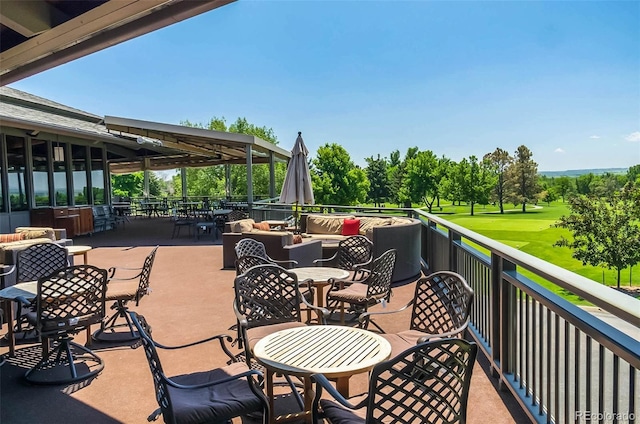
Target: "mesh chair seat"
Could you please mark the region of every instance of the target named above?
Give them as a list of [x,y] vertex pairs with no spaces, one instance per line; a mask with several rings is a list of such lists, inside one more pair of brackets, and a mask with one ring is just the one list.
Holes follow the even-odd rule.
[[[209,422],[225,422],[231,418],[243,415],[250,411],[262,411],[263,405],[261,401],[250,388],[245,377],[224,384],[189,390],[179,389],[171,386],[167,387],[172,404],[175,421],[182,424],[195,424]],[[183,385],[196,385],[214,382],[249,371],[248,366],[244,363],[231,363],[233,364],[217,369],[170,377],[173,382]]]
[[373,303],[377,303],[377,300],[380,300],[388,296],[388,293],[373,294],[369,297],[367,293],[368,291],[368,285],[361,283],[354,283],[343,289],[331,292],[331,299],[338,301],[342,301],[350,303],[365,303],[369,299]]

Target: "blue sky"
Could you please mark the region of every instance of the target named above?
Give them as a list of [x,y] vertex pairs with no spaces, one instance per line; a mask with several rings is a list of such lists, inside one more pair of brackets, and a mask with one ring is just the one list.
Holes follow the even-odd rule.
[[640,163],[640,2],[532,1],[484,2],[240,1],[22,80],[10,86],[93,113],[177,124],[185,120],[206,123],[213,117],[225,117],[229,123],[242,116],[254,124],[273,128],[282,148],[291,149],[300,130],[312,155],[325,143],[338,143],[345,147],[356,164],[364,165],[366,158],[416,146],[458,161],[471,155],[481,156],[500,147],[512,153],[521,143],[529,147],[541,171],[592,168],[627,167]]

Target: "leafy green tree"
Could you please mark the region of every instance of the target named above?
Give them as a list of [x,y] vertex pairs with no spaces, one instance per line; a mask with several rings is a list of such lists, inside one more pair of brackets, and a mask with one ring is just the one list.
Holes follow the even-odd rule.
[[572,192],[573,187],[572,180],[567,176],[562,176],[557,178],[554,182],[554,186],[557,193],[562,199],[563,204],[567,195]]
[[595,177],[593,173],[590,173],[578,176],[575,181],[577,194],[582,195],[590,195],[592,192],[591,185]]
[[488,160],[478,161],[477,157],[472,155],[468,159],[463,159],[464,166],[459,169],[464,169],[462,179],[462,200],[466,201],[470,206],[470,215],[474,216],[474,206],[476,203],[488,205],[490,194],[495,185],[495,181],[496,177],[491,173],[491,162]]
[[141,197],[143,194],[143,190],[144,178],[143,171],[126,174],[111,174],[111,184],[114,197],[115,196],[132,198],[133,197]]
[[367,176],[370,183],[369,193],[369,197],[374,203],[377,206],[381,205],[389,195],[389,182],[387,170],[388,164],[387,160],[379,155],[376,160],[373,156],[365,159],[368,165],[366,169]]
[[628,169],[626,176],[627,178],[627,181],[636,183],[640,183],[640,164],[632,166]]
[[[405,160],[401,160],[401,153],[397,150],[393,150],[390,155],[388,170],[388,178],[390,189],[390,200],[399,207],[406,206],[408,201],[410,207],[410,202],[409,197],[404,188]],[[414,154],[416,148],[409,148],[406,155]]]
[[539,196],[540,200],[547,203],[547,205],[550,205],[550,203],[555,201],[559,198],[553,186],[549,188],[547,188],[540,192]]
[[313,159],[311,173],[315,199],[317,203],[325,204],[352,205],[366,202],[369,185],[366,173],[352,162],[348,153],[343,147],[335,143],[328,143],[318,148],[317,157]]
[[149,195],[155,197],[159,197],[168,195],[167,188],[167,183],[154,172],[149,172]]
[[571,214],[560,218],[556,226],[572,231],[573,240],[569,240],[563,237],[553,245],[558,246],[564,246],[573,249],[572,256],[583,263],[617,270],[617,286],[620,287],[620,280],[621,270],[635,265],[640,262],[640,186],[629,183],[621,193],[617,193],[609,198],[601,198],[593,196],[576,196],[570,200]]
[[419,151],[412,157],[406,160],[406,164],[403,189],[405,189],[411,203],[423,203],[427,206],[430,213],[432,212],[433,205],[438,193],[438,185],[439,181],[436,181],[436,169],[438,166],[438,159],[432,151]]
[[506,182],[505,176],[508,168],[513,161],[513,159],[508,152],[500,148],[496,148],[494,152],[486,154],[482,159],[488,163],[489,170],[495,175],[495,186],[493,192],[492,200],[499,204],[500,214],[504,214],[504,206],[503,206],[506,194],[505,186]]
[[522,145],[516,149],[513,161],[506,170],[506,176],[507,198],[515,205],[522,205],[522,212],[526,213],[526,204],[537,201],[537,196],[539,189],[537,182],[538,178],[537,171],[537,164],[532,158],[532,153],[526,146]]

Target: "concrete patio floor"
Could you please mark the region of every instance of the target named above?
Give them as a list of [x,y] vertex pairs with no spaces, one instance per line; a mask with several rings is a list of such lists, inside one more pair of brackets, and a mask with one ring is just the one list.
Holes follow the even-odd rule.
[[[198,241],[184,233],[178,238],[171,240],[172,223],[167,219],[138,219],[126,224],[126,228],[74,239],[74,244],[94,246],[89,253],[90,264],[106,268],[113,266],[138,267],[155,244],[160,244],[151,277],[152,293],[143,299],[140,305],[131,307],[144,315],[153,328],[154,339],[165,344],[176,345],[204,338],[218,333],[235,334],[229,328],[236,323],[232,310],[234,271],[222,269],[222,242],[206,236]],[[32,386],[24,381],[23,374],[40,354],[39,344],[18,344],[16,356],[0,367],[0,422],[7,424],[18,423],[145,423],[148,415],[157,408],[151,376],[143,350],[129,345],[111,345],[93,342],[92,347],[104,361],[105,369],[94,379],[73,385],[45,387]],[[468,422],[472,424],[528,422],[528,419],[508,392],[496,391],[496,379],[488,377],[485,361],[481,360],[475,365],[469,399]],[[173,375],[208,369],[223,364],[215,343],[177,351],[161,352],[161,359],[166,374]],[[412,297],[414,286],[410,284],[396,289],[388,308],[398,308]],[[378,321],[389,333],[407,327],[410,317],[406,315]],[[351,394],[366,391],[366,373],[351,378]],[[84,344],[86,333],[80,332],[74,340]],[[6,342],[0,345],[0,355],[8,351]],[[6,323],[0,333],[6,333]]]

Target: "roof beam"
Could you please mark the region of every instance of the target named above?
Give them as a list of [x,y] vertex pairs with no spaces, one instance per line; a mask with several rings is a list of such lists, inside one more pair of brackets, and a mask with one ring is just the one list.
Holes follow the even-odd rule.
[[32,37],[47,30],[51,29],[58,16],[63,14],[43,1],[3,0],[0,9],[0,23],[26,37]]

